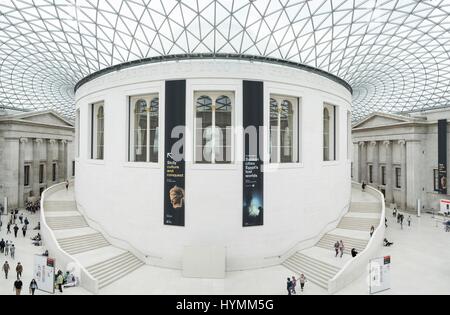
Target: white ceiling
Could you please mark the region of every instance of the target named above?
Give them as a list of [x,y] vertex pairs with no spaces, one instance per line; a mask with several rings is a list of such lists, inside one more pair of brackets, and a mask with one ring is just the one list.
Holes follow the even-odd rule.
[[0,107],[30,110],[53,109],[72,119],[74,109],[73,90],[76,83],[85,76],[102,69],[125,62],[145,58],[177,54],[211,53],[242,54],[276,58],[306,64],[332,73],[348,81],[354,89],[354,111],[356,120],[374,111],[403,112],[448,106],[450,102],[450,0],[248,0],[0,0]]

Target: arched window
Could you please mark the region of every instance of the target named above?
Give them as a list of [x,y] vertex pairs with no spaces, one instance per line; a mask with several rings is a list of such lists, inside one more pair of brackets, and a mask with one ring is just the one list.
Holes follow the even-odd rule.
[[270,102],[270,149],[271,163],[299,163],[299,129],[299,99],[290,97],[273,95]]
[[129,162],[158,163],[159,161],[159,95],[145,95],[130,98],[130,151]]
[[323,113],[323,155],[324,161],[330,161],[330,116],[329,109],[325,107]]
[[197,163],[210,164],[227,164],[232,163],[233,135],[233,103],[234,93],[212,92],[201,93],[196,93],[195,101],[196,103],[196,133],[195,137],[196,141],[195,159]]
[[104,106],[99,106],[97,113],[97,159],[99,160],[103,160],[104,158]]

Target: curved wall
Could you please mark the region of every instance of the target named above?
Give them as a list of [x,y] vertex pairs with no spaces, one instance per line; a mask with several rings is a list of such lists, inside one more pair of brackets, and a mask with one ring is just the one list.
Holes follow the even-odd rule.
[[[80,148],[77,160],[76,196],[78,204],[88,216],[102,224],[103,229],[112,236],[125,240],[150,257],[146,263],[173,268],[181,268],[183,251],[186,246],[219,246],[227,248],[227,270],[235,270],[267,266],[291,250],[302,241],[318,236],[329,223],[337,220],[349,204],[351,192],[350,162],[348,152],[348,113],[351,109],[352,96],[345,87],[327,78],[301,70],[270,64],[220,60],[197,60],[154,64],[126,69],[97,78],[81,86],[76,93],[76,106],[80,116],[79,128]],[[243,174],[241,161],[230,165],[199,165],[193,163],[193,138],[189,134],[186,139],[186,227],[164,226],[164,141],[160,141],[159,164],[128,163],[128,100],[130,96],[160,93],[160,136],[164,138],[165,111],[165,80],[187,79],[186,118],[188,130],[192,130],[194,122],[194,91],[233,91],[235,95],[235,126],[242,126],[243,120],[242,102],[243,80],[264,81],[265,128],[268,133],[270,94],[281,94],[300,98],[300,147],[301,163],[278,166],[267,165],[264,176],[265,188],[265,225],[258,227],[242,227]],[[105,102],[105,161],[90,160],[90,103]],[[337,138],[337,162],[323,162],[323,103],[337,106],[338,125]],[[235,157],[242,155],[243,138],[235,136]],[[268,137],[264,137],[266,151],[268,155]]]

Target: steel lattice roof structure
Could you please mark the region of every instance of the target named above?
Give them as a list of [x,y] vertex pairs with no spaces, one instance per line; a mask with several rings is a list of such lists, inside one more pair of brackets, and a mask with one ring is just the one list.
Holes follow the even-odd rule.
[[450,104],[449,86],[450,78],[450,0],[195,0],[0,0],[0,108],[27,110],[53,109],[73,119],[74,105],[74,88],[78,81],[91,74],[115,65],[142,59],[173,55],[212,54],[252,55],[262,58],[274,58],[318,68],[344,79],[352,86],[354,93],[354,117],[359,119],[375,111],[398,113],[444,107]]

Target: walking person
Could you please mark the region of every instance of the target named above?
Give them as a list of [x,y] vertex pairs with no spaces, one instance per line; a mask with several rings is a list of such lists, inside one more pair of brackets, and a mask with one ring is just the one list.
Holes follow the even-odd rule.
[[340,245],[339,241],[337,241],[334,246],[336,255],[335,254],[335,258],[337,258],[339,254],[339,249]]
[[408,227],[411,227],[411,216],[408,216],[407,223],[408,221]]
[[343,241],[341,240],[339,245],[339,249],[341,254],[340,258],[344,258],[343,257],[345,249],[345,247]]
[[27,225],[23,225],[22,229],[23,235],[23,237],[26,237],[27,229]]
[[26,217],[24,221],[24,223],[28,228],[28,226],[30,223],[27,217]]
[[292,278],[292,294],[296,295],[297,294],[296,292],[297,280],[294,275]]
[[64,278],[62,272],[60,271],[58,274],[56,281],[56,283],[61,294],[62,292],[63,294],[63,290]]
[[35,279],[33,279],[30,284],[29,288],[30,292],[30,294],[34,296],[35,294],[36,289],[38,289],[38,287],[37,283]]
[[370,230],[370,235],[371,239],[373,235],[375,231],[375,230],[374,226],[372,226]]
[[287,281],[287,285],[288,295],[291,296],[292,294],[292,282],[290,278],[288,278]]
[[70,186],[69,180],[66,180],[65,186],[67,191],[69,190],[69,186]]
[[400,215],[400,222],[401,228],[403,231],[403,228],[404,216],[402,215]]
[[20,295],[21,295],[21,293],[23,285],[22,281],[18,278],[14,283],[13,291],[15,291],[17,296]]
[[4,253],[5,245],[6,245],[4,240],[3,238],[0,242],[0,253],[2,254]]
[[367,186],[365,182],[363,182],[362,185],[362,191],[365,192]]
[[11,234],[11,224],[12,223],[8,222],[7,227],[7,235],[10,234]]
[[21,213],[19,217],[20,223],[23,224],[23,214]]
[[14,260],[15,258],[15,245],[13,244],[11,244],[10,253],[11,258]]
[[16,267],[17,278],[20,279],[22,276],[23,271],[23,267],[20,262],[19,262]]
[[17,223],[14,227],[14,234],[16,239],[18,234],[19,228],[17,225]]
[[5,246],[5,256],[8,256],[9,255],[10,243],[9,241],[6,241]]
[[8,276],[10,269],[9,263],[6,261],[2,268],[5,275],[5,279],[8,279]]
[[300,283],[301,288],[301,292],[304,292],[304,289],[306,281],[306,278],[303,273],[300,277],[299,281]]

